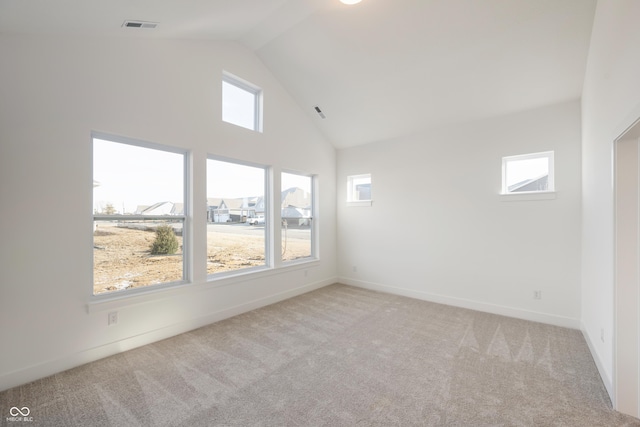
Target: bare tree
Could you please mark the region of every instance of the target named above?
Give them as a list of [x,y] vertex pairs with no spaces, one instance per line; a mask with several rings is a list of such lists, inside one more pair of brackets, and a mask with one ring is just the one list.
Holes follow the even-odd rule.
[[111,203],[108,203],[103,209],[103,214],[106,215],[113,215],[117,212],[116,211],[114,207]]

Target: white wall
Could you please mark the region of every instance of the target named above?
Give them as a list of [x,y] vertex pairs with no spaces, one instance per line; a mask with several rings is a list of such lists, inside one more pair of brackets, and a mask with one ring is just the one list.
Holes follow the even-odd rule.
[[[338,151],[338,223],[339,273],[342,282],[460,306],[578,328],[580,315],[580,232],[581,228],[580,103],[575,101],[512,115],[459,125],[384,142]],[[552,200],[507,201],[501,195],[501,157],[555,150],[557,198]],[[346,207],[346,176],[371,172],[373,205],[369,207]],[[534,300],[532,292],[537,289],[542,291],[542,300]]]
[[[583,151],[583,206],[582,313],[583,330],[588,339],[604,381],[610,391],[613,372],[613,274],[613,207],[612,152],[613,142],[630,122],[640,115],[640,28],[637,21],[640,16],[640,3],[636,0],[599,1],[596,10],[582,99]],[[600,330],[604,330],[604,342],[600,338]]]
[[[53,38],[2,35],[0,45],[0,285],[0,390],[94,359],[200,326],[215,320],[336,281],[335,150],[320,134],[254,54],[234,43],[153,40]],[[205,200],[205,159],[208,153],[270,165],[276,174],[283,168],[318,174],[320,181],[320,262],[300,269],[291,268],[222,282],[222,288],[205,283],[205,257],[194,257],[194,285],[119,302],[87,307],[92,285],[92,184],[90,131],[94,130],[189,149],[193,157],[193,200]],[[223,69],[264,88],[264,134],[260,134],[221,122],[221,79]],[[205,210],[194,212],[194,255],[205,254]],[[119,325],[107,327],[107,310],[119,310]]]

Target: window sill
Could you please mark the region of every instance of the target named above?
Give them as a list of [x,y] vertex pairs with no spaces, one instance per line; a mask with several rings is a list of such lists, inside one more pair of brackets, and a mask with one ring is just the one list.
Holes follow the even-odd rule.
[[347,207],[368,207],[372,206],[372,200],[368,200],[364,201],[347,201]]
[[86,313],[92,313],[119,309],[177,297],[184,294],[208,290],[220,287],[228,286],[275,275],[316,267],[320,265],[318,258],[310,258],[306,260],[296,261],[292,264],[274,268],[267,267],[220,276],[208,277],[206,282],[195,284],[191,282],[182,282],[155,287],[141,288],[135,293],[131,292],[95,295],[90,297],[90,301],[86,303]]
[[549,200],[556,199],[556,191],[546,191],[544,192],[536,192],[520,193],[516,193],[500,194],[499,196],[501,201],[505,202],[508,201],[524,201],[545,200]]
[[320,261],[316,258],[310,258],[300,261],[296,261],[295,264],[289,264],[274,268],[264,267],[259,267],[248,271],[226,272],[207,276],[207,281],[203,286],[207,288],[214,288],[228,286],[242,282],[275,275],[297,270],[318,266]]
[[87,313],[97,312],[117,308],[136,305],[148,302],[152,300],[157,300],[166,298],[183,293],[187,290],[193,288],[193,283],[181,281],[179,282],[163,284],[126,290],[107,293],[103,293],[98,295],[91,295],[90,299],[86,306]]

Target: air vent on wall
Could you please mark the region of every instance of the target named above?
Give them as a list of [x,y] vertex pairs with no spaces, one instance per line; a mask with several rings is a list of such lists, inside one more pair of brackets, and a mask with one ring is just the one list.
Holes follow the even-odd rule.
[[319,115],[322,119],[325,119],[326,117],[319,107],[317,106],[314,107],[315,110]]
[[129,28],[153,29],[157,27],[158,23],[154,22],[138,21],[132,20],[128,20],[123,23],[122,27]]

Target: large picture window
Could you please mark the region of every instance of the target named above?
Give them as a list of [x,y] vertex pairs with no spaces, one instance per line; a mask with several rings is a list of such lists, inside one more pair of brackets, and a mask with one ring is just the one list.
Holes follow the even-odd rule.
[[269,215],[268,204],[266,198],[266,167],[221,159],[209,158],[207,164],[207,275],[264,267],[269,265],[266,240]]
[[93,134],[93,216],[94,222],[93,245],[94,295],[164,284],[186,282],[185,266],[186,192],[185,187],[186,165],[186,151],[124,138]]
[[314,256],[313,228],[313,177],[309,176],[282,172],[281,177],[281,206],[282,228],[282,261],[291,261]]

